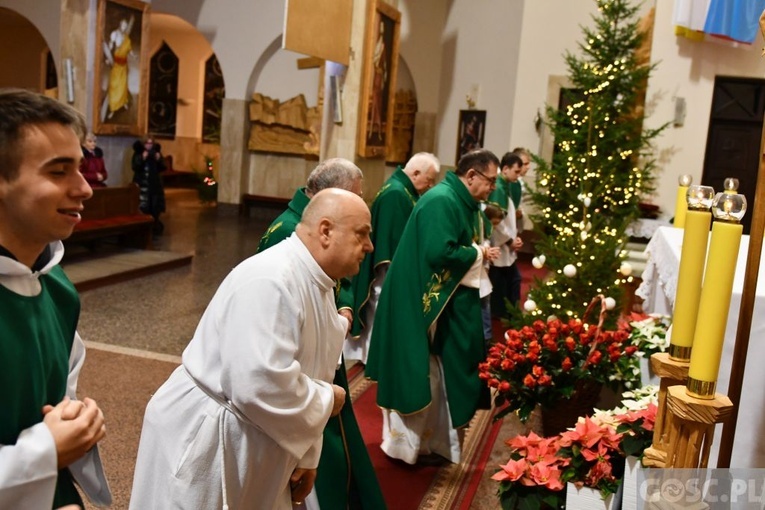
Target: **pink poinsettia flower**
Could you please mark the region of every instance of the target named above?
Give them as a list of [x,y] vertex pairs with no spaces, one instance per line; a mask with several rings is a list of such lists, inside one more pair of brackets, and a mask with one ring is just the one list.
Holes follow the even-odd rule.
[[527,468],[527,463],[525,459],[521,459],[517,461],[511,459],[504,465],[499,466],[503,469],[491,476],[492,479],[498,481],[509,481],[513,482],[517,481],[523,477]]
[[589,462],[596,461],[602,461],[610,458],[608,453],[609,451],[606,445],[602,442],[598,442],[596,448],[594,449],[583,448],[581,451],[581,455]]
[[542,443],[537,446],[529,447],[526,457],[530,462],[546,464],[550,465],[558,462],[559,458],[555,455],[557,451],[555,448],[551,448],[549,444]]
[[605,460],[595,464],[586,475],[584,483],[589,487],[595,487],[604,479],[609,481],[614,479],[611,463]]
[[523,452],[527,451],[531,447],[537,447],[543,439],[532,431],[526,436],[519,435],[509,440],[505,441],[505,444],[516,450]]
[[605,427],[601,427],[588,416],[583,420],[579,421],[573,431],[567,431],[561,434],[559,444],[565,447],[570,446],[575,443],[577,443],[589,448],[596,444],[604,435],[609,430]]
[[560,479],[561,473],[557,466],[543,463],[538,463],[531,466],[528,477],[530,478],[529,483],[525,482],[525,478],[521,480],[522,484],[530,486],[542,485],[551,490],[563,490],[563,485]]

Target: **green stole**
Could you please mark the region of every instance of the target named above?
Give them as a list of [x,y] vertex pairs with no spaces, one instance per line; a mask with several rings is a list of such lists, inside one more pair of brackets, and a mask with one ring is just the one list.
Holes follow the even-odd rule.
[[511,183],[503,178],[501,175],[496,178],[496,188],[491,193],[487,199],[486,203],[500,208],[503,212],[507,213],[508,209],[508,201],[511,197]]
[[[80,311],[80,304],[77,292],[60,267],[56,266],[48,274],[40,276],[41,292],[35,296],[21,296],[0,285],[0,306],[4,312],[0,316],[0,329],[3,338],[0,344],[0,387],[4,390],[3,403],[0,407],[0,444],[14,445],[22,431],[44,420],[41,410],[44,405],[56,405],[65,397],[69,370],[69,360]],[[53,509],[68,504],[83,505],[68,467],[59,471],[55,491]]]
[[[478,366],[485,358],[479,291],[458,284],[478,256],[472,243],[479,238],[478,225],[479,205],[459,178],[449,171],[443,180],[419,200],[407,223],[384,283],[377,310],[366,371],[367,376],[378,382],[378,405],[405,415],[421,412],[431,403],[429,357],[431,353],[438,355],[442,361],[452,423],[455,428],[466,425],[479,407],[486,407],[490,404],[488,389],[478,378]],[[437,320],[438,325],[432,346],[427,331]]]
[[509,182],[509,188],[510,196],[513,202],[516,211],[520,206],[522,195],[522,186],[520,180],[516,180],[515,182]]
[[[330,418],[323,432],[323,445],[315,483],[317,497],[322,508],[347,508],[353,502],[362,504],[352,507],[367,510],[385,509],[385,504],[380,487],[352,407],[344,360],[341,360],[340,366],[336,371],[333,383],[344,388],[346,392],[346,402],[339,415]],[[286,211],[276,218],[262,238],[257,251],[263,251],[292,235],[310,199],[306,196],[303,189],[297,190]],[[335,290],[336,304],[338,308],[352,304],[350,281],[344,277],[337,284]],[[344,481],[343,486],[339,484],[340,479]]]
[[353,280],[354,309],[355,313],[351,333],[353,337],[357,337],[362,331],[366,317],[366,305],[370,296],[376,268],[381,264],[388,263],[392,260],[407,221],[419,197],[417,192],[411,180],[399,167],[385,183],[376,196],[371,206],[373,252],[368,254],[362,262],[359,273]]

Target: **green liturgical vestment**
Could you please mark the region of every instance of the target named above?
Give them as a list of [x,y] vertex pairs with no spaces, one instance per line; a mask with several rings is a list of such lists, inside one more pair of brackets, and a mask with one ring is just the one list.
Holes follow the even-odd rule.
[[[377,404],[405,416],[421,411],[430,405],[429,356],[433,353],[441,358],[452,426],[456,428],[466,425],[478,408],[488,407],[490,402],[488,388],[478,379],[478,366],[485,358],[479,291],[459,284],[479,253],[472,244],[479,238],[478,224],[479,206],[460,179],[450,171],[442,181],[420,199],[411,214],[384,282],[376,314],[366,372],[367,376],[378,382]],[[437,322],[435,337],[430,343],[428,331]]]
[[508,187],[509,193],[513,201],[516,211],[520,207],[522,195],[522,186],[520,180],[508,183]]
[[511,187],[511,183],[500,176],[498,176],[495,181],[496,187],[489,196],[486,202],[499,208],[504,212],[507,213],[508,209],[508,199],[511,198],[512,192]]
[[366,256],[361,265],[358,275],[353,279],[354,311],[354,320],[352,326],[352,336],[357,337],[363,328],[366,317],[365,311],[375,277],[375,269],[382,264],[391,262],[408,219],[416,203],[419,196],[411,180],[401,169],[397,168],[390,178],[386,181],[376,196],[371,206],[372,228],[371,238],[374,245],[374,251]]
[[[317,498],[322,509],[341,509],[350,508],[366,510],[378,510],[385,509],[384,499],[370,458],[353,411],[348,385],[345,363],[341,362],[340,367],[336,370],[333,383],[344,388],[346,392],[346,401],[339,415],[330,418],[323,432],[323,444],[315,484]],[[274,220],[259,243],[258,252],[263,251],[292,235],[304,211],[310,200],[302,188],[297,190],[286,211]],[[338,308],[352,306],[352,293],[349,280],[343,278],[334,291]]]
[[[42,409],[44,405],[57,405],[66,394],[70,355],[80,310],[80,302],[74,287],[58,265],[47,274],[40,277],[41,291],[38,296],[23,297],[0,285],[0,305],[5,311],[0,318],[0,330],[2,334],[0,345],[0,388],[14,388],[14,392],[4,394],[0,419],[0,445],[15,445],[20,432],[42,421]],[[54,508],[73,503],[83,506],[82,501],[76,489],[69,469],[59,470],[54,499]],[[36,321],[17,320],[18,317],[38,317]]]

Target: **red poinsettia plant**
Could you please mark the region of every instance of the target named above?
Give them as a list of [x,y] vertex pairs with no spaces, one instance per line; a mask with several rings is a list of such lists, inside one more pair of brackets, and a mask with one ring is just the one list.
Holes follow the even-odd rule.
[[571,398],[577,388],[585,381],[617,388],[626,373],[630,373],[630,360],[637,351],[637,347],[629,343],[630,332],[627,326],[613,330],[603,330],[602,325],[606,310],[606,299],[599,295],[591,304],[584,316],[601,299],[601,311],[598,323],[589,323],[580,319],[572,319],[565,323],[555,317],[546,322],[539,320],[521,328],[508,330],[503,340],[489,348],[487,359],[479,365],[479,377],[495,390],[495,403],[502,408],[496,415],[497,420],[510,412],[517,411],[520,419],[525,422],[538,403],[543,408],[551,408],[563,399]]

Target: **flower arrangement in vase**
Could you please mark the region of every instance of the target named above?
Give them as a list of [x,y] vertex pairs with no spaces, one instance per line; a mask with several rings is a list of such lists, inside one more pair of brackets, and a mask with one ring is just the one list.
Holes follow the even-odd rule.
[[[581,394],[586,386],[595,386],[595,400],[602,385],[617,387],[625,374],[629,373],[631,359],[637,351],[637,347],[629,343],[629,331],[624,328],[603,331],[602,326],[606,311],[606,299],[599,295],[591,303],[583,317],[587,317],[588,313],[600,299],[601,305],[600,317],[596,325],[580,319],[571,319],[565,323],[555,318],[545,321],[537,320],[531,325],[505,332],[504,341],[490,347],[486,361],[479,365],[479,377],[496,390],[495,403],[502,408],[496,415],[497,419],[516,410],[521,421],[525,422],[535,407],[540,405],[544,411],[560,406],[562,402]],[[596,401],[592,400],[580,413],[576,414],[566,426],[572,426],[578,416],[591,413]]]

